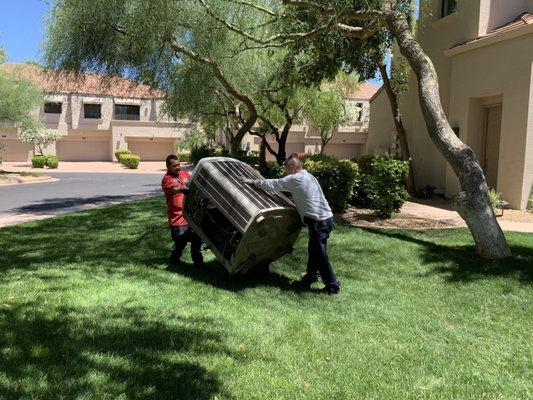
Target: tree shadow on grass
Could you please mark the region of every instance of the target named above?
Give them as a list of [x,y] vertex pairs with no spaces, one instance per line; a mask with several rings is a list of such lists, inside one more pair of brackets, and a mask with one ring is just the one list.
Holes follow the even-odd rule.
[[240,276],[231,276],[225,269],[222,264],[217,261],[206,262],[204,267],[196,267],[191,264],[184,263],[178,267],[168,267],[167,271],[185,276],[192,279],[227,291],[236,292],[246,289],[256,287],[275,287],[285,291],[297,293],[313,293],[320,290],[300,284],[284,275],[272,270],[265,274],[254,274],[253,272]]
[[[35,271],[50,265],[61,265],[66,274],[73,270],[91,275],[126,275],[155,284],[166,282],[165,274],[154,274],[154,269],[164,269],[167,265],[172,243],[169,231],[166,225],[165,206],[162,199],[157,198],[72,214],[43,221],[0,229],[0,272],[11,270]],[[224,268],[220,263],[213,261],[204,269],[187,268],[176,271],[181,274],[225,290],[236,291],[260,285],[275,286],[284,290],[300,292],[303,288],[291,284],[291,280],[285,276],[274,272],[265,277],[257,278],[228,278]]]
[[224,390],[216,373],[191,360],[197,358],[216,355],[239,359],[243,357],[225,345],[220,324],[211,319],[173,316],[170,322],[146,318],[149,312],[138,308],[90,309],[63,308],[45,312],[39,311],[39,304],[25,303],[8,309],[4,308],[0,313],[0,347],[2,358],[0,365],[0,398],[37,398],[41,399],[64,398],[117,398],[121,395],[131,399],[211,399],[215,396],[231,398]]
[[40,202],[19,207],[13,210],[13,212],[18,214],[23,213],[32,213],[47,214],[56,213],[57,211],[66,210],[77,207],[94,206],[94,207],[107,205],[119,202],[138,200],[153,196],[160,195],[160,189],[155,189],[149,192],[140,194],[116,195],[106,195],[86,197],[49,198],[41,200]]
[[423,233],[418,232],[408,233],[404,231],[370,228],[360,228],[368,232],[401,240],[417,245],[422,250],[420,256],[422,263],[430,265],[433,269],[427,274],[436,274],[443,275],[448,282],[466,282],[489,278],[504,277],[513,278],[524,284],[531,284],[533,280],[533,247],[519,246],[511,246],[513,257],[507,259],[490,261],[476,255],[474,245],[453,246],[439,244],[429,238],[425,239],[420,237]]

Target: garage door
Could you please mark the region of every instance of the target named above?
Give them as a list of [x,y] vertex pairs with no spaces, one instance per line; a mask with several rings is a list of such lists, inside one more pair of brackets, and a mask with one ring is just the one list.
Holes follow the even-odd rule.
[[6,147],[0,150],[0,155],[5,162],[25,162],[30,161],[33,154],[33,146],[29,144],[23,142],[17,139],[0,139],[0,144]]
[[358,156],[362,154],[363,146],[362,144],[328,144],[325,148],[325,153],[338,159],[349,159]]
[[128,149],[134,154],[139,155],[142,161],[163,161],[169,154],[173,154],[175,152],[174,147],[174,140],[162,141],[155,141],[148,140],[144,141],[132,140],[128,140]]
[[62,161],[111,161],[111,145],[109,140],[86,139],[84,140],[69,140],[63,139],[56,142],[56,152],[61,162]]

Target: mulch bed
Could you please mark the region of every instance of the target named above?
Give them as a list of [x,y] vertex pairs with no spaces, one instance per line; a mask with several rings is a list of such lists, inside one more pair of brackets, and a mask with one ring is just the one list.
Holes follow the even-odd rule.
[[387,228],[400,229],[437,229],[450,228],[455,226],[439,221],[415,216],[415,215],[400,213],[395,214],[391,219],[382,219],[377,216],[374,210],[354,207],[350,207],[342,214],[336,214],[334,218],[336,223],[340,225],[344,225],[362,227]]

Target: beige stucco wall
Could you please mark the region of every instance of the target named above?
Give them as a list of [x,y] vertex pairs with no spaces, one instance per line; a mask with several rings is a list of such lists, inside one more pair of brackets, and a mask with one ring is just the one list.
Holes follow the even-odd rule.
[[388,153],[391,149],[394,139],[396,131],[391,111],[389,100],[385,90],[381,90],[374,98],[370,106],[369,134],[364,149],[364,154],[375,155]]
[[[528,119],[532,105],[531,98],[531,89],[533,54],[531,50],[533,43],[533,33],[452,56],[451,95],[454,100],[450,105],[449,120],[460,127],[460,138],[474,149],[478,155],[481,149],[479,141],[483,128],[483,100],[500,96],[493,101],[502,103],[502,113],[500,147],[497,190],[502,193],[502,197],[514,208],[525,208],[525,200],[523,192],[526,159],[526,139],[531,133]],[[458,183],[449,166],[447,172],[447,193],[452,194],[458,190]]]
[[531,65],[531,78],[529,90],[529,105],[527,121],[527,135],[525,149],[525,161],[521,203],[522,207],[527,207],[529,197],[533,195],[533,62]]
[[[45,101],[62,103],[62,114],[44,114],[44,105],[32,113],[40,118],[46,128],[58,130],[62,135],[63,140],[100,140],[105,139],[109,141],[109,150],[110,158],[115,150],[127,148],[127,138],[131,137],[148,139],[157,138],[178,139],[182,137],[184,132],[196,126],[185,121],[174,122],[162,112],[163,100],[152,99],[114,98],[112,96],[84,94],[55,94],[51,93],[45,95]],[[114,120],[114,108],[116,104],[140,105],[140,121],[135,121]],[[85,119],[83,113],[83,104],[101,104],[102,117],[98,119]],[[0,128],[0,137],[7,139],[17,139],[16,132],[11,129]],[[45,154],[57,154],[55,142],[44,149]]]
[[[479,0],[458,3],[458,12],[440,19],[440,1],[435,0],[430,4],[431,12],[425,13],[421,20],[418,39],[434,63],[439,79],[441,102],[451,125],[460,129],[460,138],[479,152],[483,117],[483,106],[490,101],[502,102],[503,106],[498,177],[498,191],[502,192],[502,196],[513,208],[525,208],[533,180],[532,122],[533,106],[532,94],[533,32],[531,26],[464,46],[460,50],[448,51],[456,45],[475,38],[513,19],[524,11],[532,11],[533,1],[513,0],[504,2],[499,0]],[[459,180],[429,139],[419,104],[416,79],[411,75],[409,89],[401,99],[400,106],[413,160],[416,186],[422,187],[428,184],[451,196],[459,191]],[[371,104],[371,117],[367,152],[372,154],[372,149],[387,141],[387,133],[391,128],[391,122],[385,118],[389,108],[385,93],[380,93]]]

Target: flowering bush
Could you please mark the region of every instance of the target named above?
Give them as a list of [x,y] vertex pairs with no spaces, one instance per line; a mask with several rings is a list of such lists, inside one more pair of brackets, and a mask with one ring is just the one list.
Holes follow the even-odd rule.
[[37,128],[35,129],[19,129],[18,134],[20,140],[27,143],[34,145],[37,149],[40,155],[43,155],[43,148],[56,141],[62,136],[60,132],[52,129]]

